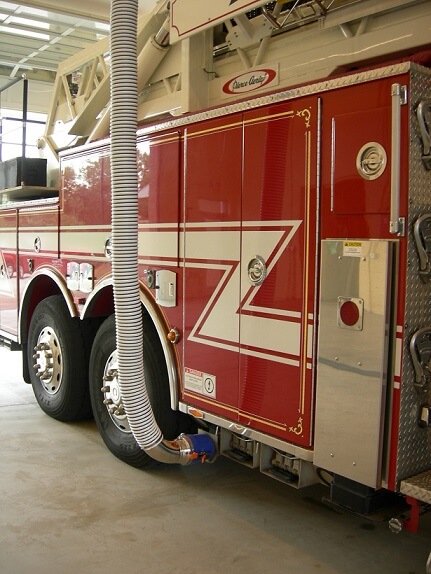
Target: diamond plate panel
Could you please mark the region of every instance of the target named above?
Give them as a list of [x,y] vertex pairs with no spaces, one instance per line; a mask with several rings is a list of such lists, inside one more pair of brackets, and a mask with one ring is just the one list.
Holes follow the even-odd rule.
[[400,492],[417,500],[431,505],[431,471],[425,472],[402,481],[400,487]]
[[417,329],[426,326],[431,326],[431,283],[424,284],[419,277],[419,262],[413,235],[413,224],[420,215],[431,212],[431,172],[426,170],[421,160],[422,148],[415,111],[418,104],[422,99],[431,95],[431,76],[429,72],[412,65],[409,101],[411,111],[410,122],[409,183],[408,244],[406,283],[406,298],[402,361],[400,417],[396,478],[397,482],[407,477],[421,473],[431,467],[431,430],[418,427],[417,423],[419,410],[422,405],[431,403],[431,388],[426,392],[418,392],[414,386],[415,376],[409,350],[409,341]]

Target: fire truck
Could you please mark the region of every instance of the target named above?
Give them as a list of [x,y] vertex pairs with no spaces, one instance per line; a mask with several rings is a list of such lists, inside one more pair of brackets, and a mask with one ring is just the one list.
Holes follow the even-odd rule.
[[402,498],[410,507],[408,518],[391,520],[392,528],[417,530],[420,510],[431,501],[431,84],[429,31],[431,16],[430,2],[305,0],[283,2],[162,0],[138,19],[137,31],[128,23],[136,19],[134,2],[113,1],[110,51],[106,40],[65,61],[58,71],[43,144],[51,165],[58,160],[58,183],[50,187],[24,181],[5,182],[0,209],[0,335],[2,343],[23,353],[23,376],[44,412],[61,421],[75,421],[93,415],[106,446],[120,459],[139,468],[159,462],[184,464],[212,462],[221,454],[298,489],[321,481],[330,483],[330,501],[364,515]]

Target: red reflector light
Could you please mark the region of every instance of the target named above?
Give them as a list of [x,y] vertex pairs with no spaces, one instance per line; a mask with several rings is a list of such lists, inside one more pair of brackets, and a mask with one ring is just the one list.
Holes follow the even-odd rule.
[[339,314],[340,318],[344,325],[349,326],[354,326],[359,320],[360,315],[360,311],[357,305],[352,301],[345,301],[341,306],[339,310]]

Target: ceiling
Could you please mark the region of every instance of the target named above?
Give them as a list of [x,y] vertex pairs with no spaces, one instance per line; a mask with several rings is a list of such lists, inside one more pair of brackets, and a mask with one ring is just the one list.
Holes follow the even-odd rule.
[[[109,16],[111,0],[48,0],[33,1],[28,0],[21,4],[0,0],[0,75],[12,78],[24,74],[28,77],[40,80],[53,81],[59,63],[93,43],[105,37],[109,32]],[[156,0],[140,0],[140,10],[146,10],[154,4]]]

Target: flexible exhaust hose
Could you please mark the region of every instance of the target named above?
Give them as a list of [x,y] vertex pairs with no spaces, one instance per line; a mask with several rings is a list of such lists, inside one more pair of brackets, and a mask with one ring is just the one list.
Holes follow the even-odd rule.
[[154,418],[145,385],[142,352],[135,352],[143,347],[143,329],[138,278],[138,187],[136,142],[137,116],[137,26],[138,0],[112,0],[111,8],[111,170],[113,198],[112,205],[112,242],[113,246],[112,263],[120,385],[123,401],[132,432],[140,446],[145,449],[154,447],[162,441],[162,434]]
[[137,26],[138,0],[112,0],[111,5],[111,157],[112,197],[112,265],[119,373],[119,382],[123,403],[132,433],[139,446],[155,459],[167,463],[187,464],[214,458],[215,448],[211,438],[205,435],[182,435],[174,441],[165,440],[153,414],[145,383],[143,356],[143,326],[138,275],[138,183],[136,141],[138,95],[137,84]]
[[[165,22],[156,35],[150,37],[138,57],[138,74],[137,78],[138,94],[142,91],[156,69],[161,62],[168,51],[169,37],[169,18],[166,18]],[[105,111],[88,138],[88,142],[107,136],[109,132],[111,111],[111,105],[108,105]]]

